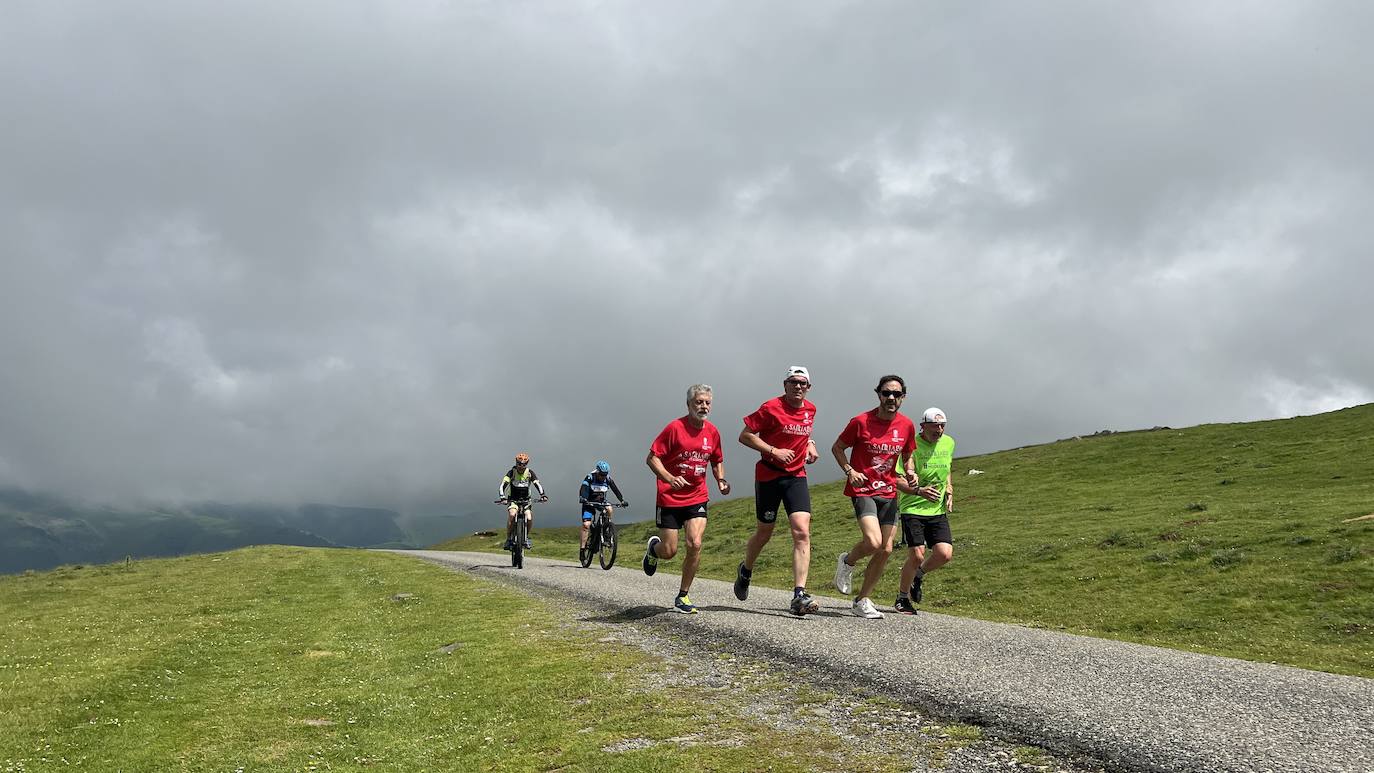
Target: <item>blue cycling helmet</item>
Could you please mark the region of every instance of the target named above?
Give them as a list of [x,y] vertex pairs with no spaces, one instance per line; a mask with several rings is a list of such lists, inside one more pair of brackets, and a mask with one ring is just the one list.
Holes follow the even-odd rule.
[[610,467],[609,463],[603,460],[598,460],[595,465],[596,472],[608,475],[610,471]]

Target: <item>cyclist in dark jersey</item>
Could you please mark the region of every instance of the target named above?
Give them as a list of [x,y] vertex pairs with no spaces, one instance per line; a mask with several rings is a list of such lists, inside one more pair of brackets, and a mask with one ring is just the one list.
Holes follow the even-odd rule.
[[[619,501],[620,508],[629,506],[617,485],[610,476],[610,464],[603,460],[599,460],[592,471],[584,479],[580,487],[579,500],[582,506],[581,521],[580,551],[586,550],[591,522],[594,516],[593,508],[588,503],[607,503],[607,491],[612,492]],[[607,519],[611,519],[614,508],[609,506],[605,510]]]
[[508,503],[507,536],[505,550],[513,547],[511,537],[517,514],[523,512],[527,525],[525,542],[523,547],[527,550],[532,548],[531,532],[533,520],[530,489],[532,485],[539,493],[539,502],[547,502],[547,497],[537,475],[529,466],[530,456],[522,451],[515,456],[515,464],[504,476],[499,489],[498,498]]

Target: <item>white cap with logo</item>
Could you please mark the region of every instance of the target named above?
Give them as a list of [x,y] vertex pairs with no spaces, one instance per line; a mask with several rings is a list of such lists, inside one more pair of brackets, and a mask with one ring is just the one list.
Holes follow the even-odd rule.
[[793,379],[793,378],[805,380],[809,384],[811,380],[808,369],[802,366],[793,365],[788,367],[784,380]]
[[946,423],[946,417],[944,412],[938,408],[933,406],[925,410],[922,416],[921,423],[936,423],[941,424]]

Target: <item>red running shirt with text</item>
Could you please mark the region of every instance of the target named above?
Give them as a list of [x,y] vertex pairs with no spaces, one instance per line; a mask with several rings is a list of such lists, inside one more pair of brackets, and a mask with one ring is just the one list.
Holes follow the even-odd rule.
[[709,499],[706,481],[707,471],[712,464],[724,461],[718,429],[708,421],[699,429],[693,426],[685,416],[672,421],[660,432],[651,445],[650,453],[659,458],[670,475],[683,477],[689,484],[683,489],[673,490],[669,484],[661,480],[657,481],[657,505],[663,507],[684,507],[705,502]]
[[849,465],[868,477],[868,482],[856,488],[847,482],[843,493],[850,497],[893,497],[897,495],[895,484],[897,458],[899,454],[909,455],[914,451],[916,431],[914,424],[909,418],[899,413],[890,420],[879,419],[876,409],[852,418],[838,439],[851,449]]
[[744,418],[744,426],[759,436],[763,441],[776,448],[793,450],[795,456],[789,464],[783,465],[774,458],[763,452],[755,470],[756,481],[769,481],[780,477],[791,476],[806,477],[805,461],[807,446],[812,433],[816,409],[812,403],[803,399],[801,407],[793,409],[783,397],[776,397],[762,404],[755,412]]

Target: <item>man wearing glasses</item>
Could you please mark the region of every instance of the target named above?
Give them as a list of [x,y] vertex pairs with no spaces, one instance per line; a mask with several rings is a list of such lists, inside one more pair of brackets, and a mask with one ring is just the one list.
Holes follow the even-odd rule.
[[812,436],[816,407],[804,397],[811,386],[808,369],[801,366],[790,366],[785,374],[783,395],[769,400],[744,419],[744,426],[738,438],[740,443],[759,452],[761,456],[755,470],[756,531],[747,542],[745,555],[737,570],[734,591],[740,601],[746,600],[755,562],[772,535],[780,505],[786,509],[793,541],[794,596],[789,610],[798,616],[816,612],[820,607],[805,590],[809,569],[811,507],[805,467],[819,458]]
[[649,538],[642,566],[646,575],[654,575],[660,559],[671,559],[677,554],[680,529],[687,552],[682,567],[680,588],[673,606],[679,613],[692,614],[698,611],[687,595],[698,568],[706,524],[709,495],[706,482],[707,468],[711,469],[721,495],[729,495],[731,488],[724,476],[723,458],[719,430],[707,420],[713,398],[712,387],[696,383],[687,390],[687,414],[669,423],[653,441],[645,462],[657,477],[656,524],[660,533]]
[[[851,498],[861,537],[851,550],[838,556],[834,583],[839,592],[850,594],[853,571],[858,561],[871,556],[863,577],[863,582],[852,608],[854,615],[869,619],[880,619],[884,616],[873,605],[870,596],[880,577],[893,548],[892,539],[898,512],[895,483],[899,456],[909,456],[915,448],[916,429],[912,421],[898,412],[906,394],[904,379],[895,375],[884,375],[875,390],[878,396],[878,407],[853,418],[832,446],[832,453],[846,477],[845,495]],[[846,449],[852,449],[848,459],[845,454]]]
[[901,571],[899,595],[894,606],[899,613],[915,615],[922,598],[922,580],[925,575],[949,562],[952,557],[952,534],[948,518],[953,506],[952,463],[955,445],[954,438],[945,434],[946,414],[937,407],[930,407],[923,413],[914,454],[900,458],[908,479],[896,481],[896,486],[902,493],[899,508],[904,540],[908,546],[908,555]]

